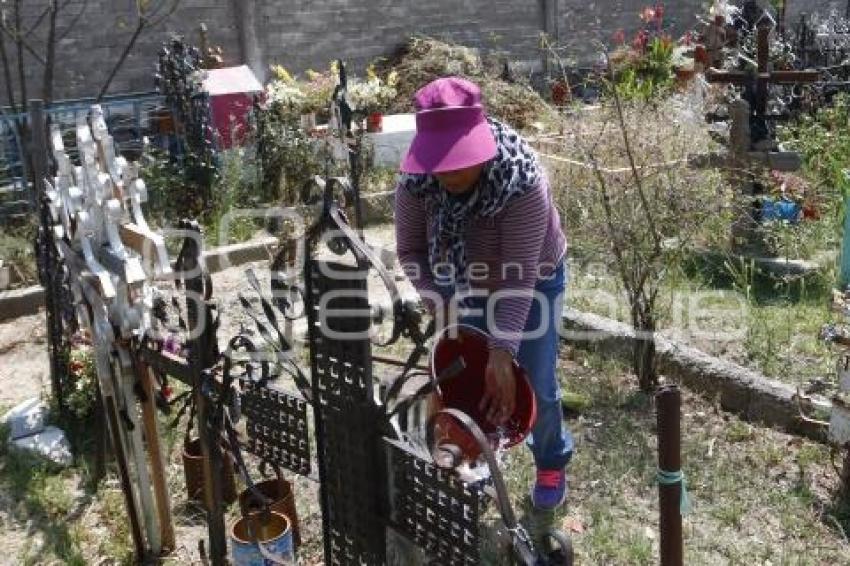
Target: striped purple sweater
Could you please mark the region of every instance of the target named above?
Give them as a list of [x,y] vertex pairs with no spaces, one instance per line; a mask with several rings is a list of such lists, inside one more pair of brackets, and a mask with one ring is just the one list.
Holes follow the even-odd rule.
[[[511,202],[498,214],[492,218],[471,218],[465,235],[470,284],[474,289],[504,290],[510,293],[497,302],[495,308],[495,323],[499,336],[491,338],[491,348],[501,348],[517,354],[531,304],[533,290],[539,278],[549,276],[566,255],[566,238],[561,227],[559,214],[551,199],[548,182],[544,180],[539,186]],[[407,275],[430,308],[434,306],[429,296],[440,293],[429,264],[428,255],[428,244],[432,230],[432,215],[426,200],[415,197],[408,191],[397,190],[395,198],[395,225],[398,257]]]

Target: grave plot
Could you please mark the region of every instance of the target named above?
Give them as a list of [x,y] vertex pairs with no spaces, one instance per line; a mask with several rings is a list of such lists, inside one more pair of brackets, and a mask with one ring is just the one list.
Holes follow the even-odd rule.
[[[661,4],[643,11],[639,41],[622,43],[610,69],[596,69],[594,106],[570,105],[565,75],[554,80],[557,109],[547,107],[508,63],[497,79],[470,50],[419,39],[364,80],[348,77],[344,65],[312,77],[309,87],[276,68],[267,101],[253,104],[259,138],[201,158],[184,208],[197,205],[201,222],[168,218],[161,231],[145,214],[169,208],[161,188],[175,181],[156,160],[144,171],[120,156],[98,108],[80,111],[72,140],[42,126],[40,177],[45,179],[38,241],[40,278],[46,290],[47,312],[0,326],[0,376],[4,406],[27,399],[39,380],[59,423],[44,422],[42,406],[23,407],[30,429],[14,420],[8,434],[29,440],[54,423],[64,427],[77,459],[62,471],[11,448],[0,447],[0,539],[19,563],[138,561],[159,556],[164,563],[282,562],[295,556],[304,564],[435,564],[568,563],[571,546],[579,564],[845,563],[850,559],[846,534],[848,512],[839,471],[847,419],[839,409],[846,387],[834,365],[842,350],[819,339],[820,327],[834,317],[827,310],[835,280],[829,268],[795,270],[794,264],[840,248],[840,175],[847,164],[846,106],[823,107],[811,118],[779,119],[783,92],[824,87],[823,71],[781,67],[773,57],[778,35],[762,17],[747,16],[753,63],[698,73],[686,41],[673,49]],[[558,370],[578,448],[570,469],[570,502],[564,510],[542,518],[529,512],[527,491],[535,469],[523,447],[500,453],[474,421],[449,409],[435,412],[428,402],[466,361],[462,355],[444,376],[427,366],[435,328],[392,262],[393,226],[367,226],[365,185],[374,178],[391,190],[393,174],[370,169],[366,138],[412,119],[383,117],[375,110],[409,110],[409,95],[421,81],[461,65],[487,86],[496,108],[523,125],[545,161],[570,240],[571,279],[567,306],[625,321],[640,334],[587,352],[564,344]],[[205,148],[213,128],[197,82],[188,82],[206,53],[173,41],[161,60],[162,85],[197,102],[184,115],[198,145]],[[710,370],[730,359],[778,380],[752,389],[752,371],[715,397],[689,367],[685,377],[666,364],[670,339],[719,357],[698,359]],[[261,239],[267,259],[213,273],[225,262],[204,248],[254,236],[269,223],[277,237]],[[791,429],[803,421],[812,441],[749,422],[778,398]],[[706,50],[720,66],[737,48],[725,43],[726,25],[717,23]],[[243,203],[263,216],[222,228]],[[343,342],[336,334],[367,330],[376,333]],[[695,384],[703,396],[671,387],[679,381]],[[248,93],[221,88],[219,95],[246,101]],[[786,201],[796,204],[794,220],[783,217]],[[220,178],[204,177],[213,160]]]
[[[493,498],[505,527],[507,549],[521,563],[572,563],[570,538],[558,531],[541,531],[534,540],[518,522],[488,437],[467,415],[448,406],[422,424],[427,444],[415,443],[408,410],[436,391],[427,381],[410,392],[405,382],[422,373],[419,363],[434,325],[424,331],[414,307],[402,301],[394,280],[373,250],[350,225],[336,198],[352,198],[356,218],[360,218],[358,186],[340,178],[323,179],[322,213],[299,244],[295,258],[287,245],[272,265],[273,307],[252,270],[246,275],[260,305],[239,294],[240,305],[254,324],[219,344],[219,314],[202,254],[202,234],[197,224],[185,220],[177,226],[182,248],[172,265],[163,236],[149,229],[141,208],[147,192],[135,166],[117,155],[99,106],[78,117],[77,144],[80,165],[74,167],[56,127],[49,136],[55,174],[45,176],[40,244],[44,267],[49,288],[48,315],[53,397],[61,413],[69,410],[76,386],[68,359],[76,341],[88,343],[101,404],[101,441],[108,428],[135,559],[141,562],[176,550],[176,538],[156,410],[179,405],[178,418],[189,408],[182,453],[188,498],[201,501],[209,535],[197,547],[213,564],[250,563],[258,558],[280,564],[294,559],[300,533],[290,483],[283,483],[282,468],[319,482],[324,559],[331,563],[479,563],[482,543],[480,521],[486,498]],[[382,362],[404,368],[400,376],[382,384],[374,383],[368,329],[374,316],[389,316],[393,329],[384,347],[404,337],[417,345],[407,360]],[[299,296],[307,320],[310,379],[301,369],[279,320],[291,320],[292,294]],[[455,434],[466,434],[484,455],[482,479],[467,480],[456,471],[466,460],[456,446],[446,444],[441,422],[453,422]],[[371,313],[365,273],[375,268],[392,299],[388,313]],[[244,456],[250,453],[278,473],[275,495],[254,484]],[[224,511],[236,498],[234,475],[238,474],[247,486],[240,498],[241,518],[226,532]],[[313,257],[320,242],[338,256],[353,255],[353,266]],[[435,379],[444,386],[466,367],[461,357]],[[296,273],[303,273],[302,284],[294,284],[286,271],[297,257]],[[172,400],[170,382],[179,382],[190,389]],[[295,385],[292,393],[269,386],[283,378]],[[359,331],[363,337],[340,340],[333,332]],[[175,292],[168,294],[157,281],[173,280]],[[244,418],[247,439],[240,439],[235,426]],[[46,169],[43,155],[37,169]]]

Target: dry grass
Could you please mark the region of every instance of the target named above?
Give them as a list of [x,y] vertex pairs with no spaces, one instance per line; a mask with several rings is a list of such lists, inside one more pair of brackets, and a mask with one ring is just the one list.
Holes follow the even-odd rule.
[[687,162],[690,156],[718,149],[702,121],[700,97],[697,92],[690,92],[652,103],[624,103],[622,126],[614,103],[608,102],[598,107],[578,107],[562,121],[560,134],[536,141],[535,145],[548,169],[555,200],[559,208],[573,249],[584,255],[597,255],[600,262],[610,258],[611,239],[602,201],[606,192],[621,236],[625,238],[631,229],[648,224],[647,207],[639,204],[638,185],[642,188],[656,228],[674,251],[691,243],[724,249],[728,237],[721,225],[731,214],[728,190],[717,170],[691,168]]
[[[758,428],[720,411],[715,405],[685,392],[683,403],[683,463],[695,511],[685,519],[686,564],[837,564],[850,562],[850,546],[838,525],[847,528],[848,511],[833,506],[838,477],[832,468],[827,447],[772,430]],[[636,392],[635,379],[615,363],[565,348],[561,357],[562,384],[570,391],[589,397],[591,406],[577,419],[570,422],[577,444],[576,456],[570,468],[571,495],[562,525],[572,530],[579,564],[646,564],[658,561],[656,461],[655,413],[650,399]],[[514,452],[510,474],[513,492],[522,497],[532,476],[526,451]]]
[[[759,428],[723,413],[714,405],[685,392],[683,408],[683,457],[695,511],[685,520],[686,554],[688,564],[841,564],[850,560],[850,548],[838,526],[847,526],[848,513],[835,505],[832,499],[838,483],[826,447],[776,431]],[[571,494],[568,507],[560,519],[565,529],[571,530],[580,564],[647,564],[658,560],[657,491],[653,481],[656,462],[655,416],[651,400],[635,391],[634,380],[619,365],[565,348],[561,357],[561,378],[565,389],[589,398],[589,405],[582,415],[569,423],[577,442],[576,456],[570,468]],[[4,534],[25,537],[18,564],[62,564],[127,563],[132,558],[121,496],[114,479],[108,479],[97,492],[85,491],[85,470],[23,472],[31,463],[4,456],[0,484],[16,514],[14,521],[4,521]],[[170,448],[169,477],[179,539],[177,551],[164,564],[188,564],[197,559],[197,541],[206,534],[197,506],[185,501],[178,432],[167,435]],[[320,564],[322,551],[316,486],[308,480],[296,481],[297,501],[306,542],[300,555],[303,564]],[[523,509],[533,471],[528,450],[520,447],[508,455],[506,472],[517,508]],[[227,521],[236,519],[232,508]]]

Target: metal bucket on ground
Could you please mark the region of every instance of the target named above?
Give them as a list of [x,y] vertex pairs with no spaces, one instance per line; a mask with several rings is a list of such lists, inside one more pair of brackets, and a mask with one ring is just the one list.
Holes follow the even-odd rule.
[[[184,447],[182,457],[188,498],[205,505],[204,491],[205,487],[204,476],[204,461],[199,437],[191,441],[187,438],[184,443]],[[233,503],[237,497],[233,464],[223,449],[221,473],[222,477],[222,498],[226,505]]]
[[[269,507],[271,511],[280,513],[289,519],[291,524],[295,550],[301,543],[299,523],[292,484],[283,477],[279,467],[273,466],[276,478],[268,479],[254,484],[255,489],[270,501]],[[263,508],[263,502],[249,489],[245,489],[239,496],[239,504],[242,515],[247,516],[261,512]]]
[[278,564],[294,563],[294,552],[292,528],[289,519],[281,513],[273,511],[268,513],[261,512],[242,517],[234,523],[230,533],[231,545],[231,557],[233,566],[271,566]]

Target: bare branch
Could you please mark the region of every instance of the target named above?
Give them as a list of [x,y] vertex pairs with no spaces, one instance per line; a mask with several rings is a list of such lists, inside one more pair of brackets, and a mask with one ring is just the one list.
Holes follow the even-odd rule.
[[[28,37],[40,26],[44,19],[50,12],[50,5],[48,5],[42,12],[39,16],[35,22],[27,31],[23,33],[23,37]],[[54,3],[50,0],[49,3],[50,4]]]
[[138,24],[134,32],[124,50],[110,73],[97,98],[97,101],[100,102],[108,91],[115,77],[131,52],[141,34],[145,28],[147,20],[143,17],[140,17]]
[[[643,185],[641,175],[637,167],[624,114],[620,97],[616,87],[611,89],[617,113],[625,150],[639,196],[652,232],[657,250],[660,251],[661,247],[661,239],[657,232],[656,225],[654,221],[652,211],[649,205],[643,190]],[[613,83],[613,67],[606,54],[609,75]]]
[[[162,0],[151,13],[146,15],[149,21],[147,27],[153,28],[157,27],[166,21],[175,13],[181,2],[181,0]],[[160,15],[157,15],[163,11],[165,6],[170,3],[170,8]]]
[[621,244],[619,240],[619,234],[615,226],[614,216],[610,201],[610,197],[607,190],[607,181],[596,163],[594,163],[594,174],[597,178],[602,196],[602,201],[605,213],[606,223],[611,243],[612,250],[617,261],[616,263],[621,273],[621,279],[628,293],[632,294],[631,280],[626,271],[625,267],[626,263],[623,257],[623,252]]
[[[80,9],[79,10],[68,24],[65,30],[57,36],[57,42],[64,39],[75,29],[77,24],[86,11],[88,4],[88,0],[82,0]],[[62,6],[60,10],[63,10],[70,4],[71,0],[67,0]]]
[[22,0],[15,0],[14,9],[15,26],[18,32],[16,40],[18,64],[18,71],[20,83],[19,87],[21,94],[22,105],[26,105],[28,100],[27,93],[27,84],[25,71],[24,50],[23,44],[24,38],[20,36],[22,18],[21,9]]
[[0,33],[0,61],[2,61],[3,69],[8,101],[14,113],[18,113],[18,108],[12,82],[12,74],[11,65],[6,48],[4,34]]
[[0,22],[0,30],[1,30],[12,39],[15,45],[22,46],[39,64],[45,65],[46,63],[44,57],[35,50],[23,37],[16,33],[5,24],[5,22]]
[[46,105],[48,105],[52,102],[53,96],[56,47],[57,46],[56,35],[57,19],[60,8],[57,4],[55,0],[50,0],[50,13],[47,44],[47,59],[44,71],[43,80],[43,98]]

